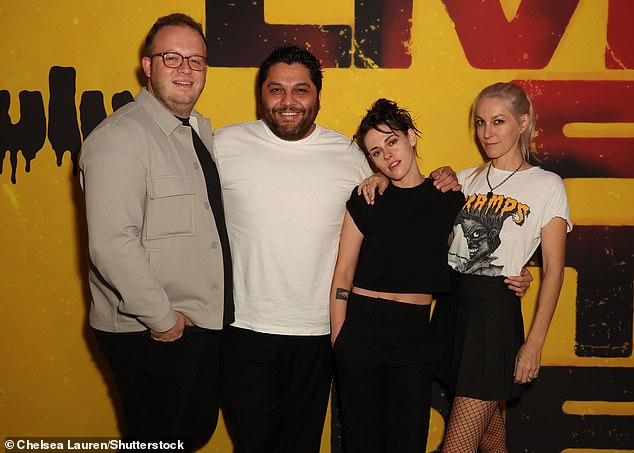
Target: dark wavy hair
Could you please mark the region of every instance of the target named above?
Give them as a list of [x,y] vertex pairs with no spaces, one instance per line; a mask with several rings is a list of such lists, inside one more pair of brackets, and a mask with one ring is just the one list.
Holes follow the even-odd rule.
[[146,56],[150,56],[152,52],[152,47],[155,36],[160,29],[167,26],[182,26],[190,28],[199,33],[207,49],[207,42],[203,30],[202,25],[194,20],[192,17],[182,13],[174,13],[169,15],[161,17],[155,22],[145,38],[145,50]]
[[[399,107],[396,102],[384,98],[380,98],[374,102],[362,120],[354,136],[354,139],[358,145],[366,154],[368,153],[364,141],[365,136],[369,130],[374,129],[382,133],[386,133],[399,131],[405,134],[411,129],[416,135],[420,137],[420,132],[415,126],[410,113],[405,109]],[[381,128],[386,126],[388,130]]]
[[311,53],[307,50],[292,44],[286,44],[276,48],[262,63],[258,73],[258,85],[261,91],[264,82],[268,76],[270,67],[277,63],[282,63],[291,64],[298,63],[303,65],[309,70],[311,80],[316,87],[319,94],[321,90],[323,75],[320,61]]

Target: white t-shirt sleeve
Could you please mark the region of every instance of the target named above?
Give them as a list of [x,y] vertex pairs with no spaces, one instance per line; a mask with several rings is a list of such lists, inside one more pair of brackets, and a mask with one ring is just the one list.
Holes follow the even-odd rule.
[[561,218],[566,221],[568,233],[572,230],[572,223],[570,217],[570,211],[566,192],[564,184],[560,177],[552,173],[553,179],[547,199],[542,220],[541,229],[553,219],[557,217]]

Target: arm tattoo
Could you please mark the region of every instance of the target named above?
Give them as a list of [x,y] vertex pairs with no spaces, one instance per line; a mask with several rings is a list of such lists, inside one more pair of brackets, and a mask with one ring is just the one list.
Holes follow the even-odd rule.
[[348,290],[341,288],[337,288],[336,290],[336,294],[335,299],[345,300],[347,301],[348,300],[349,290]]

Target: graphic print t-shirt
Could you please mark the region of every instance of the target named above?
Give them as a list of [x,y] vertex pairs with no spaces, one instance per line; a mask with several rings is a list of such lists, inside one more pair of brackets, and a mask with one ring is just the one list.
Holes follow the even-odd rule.
[[[572,229],[568,203],[564,185],[562,179],[554,173],[535,167],[515,173],[488,196],[490,190],[486,180],[486,168],[476,176],[471,176],[478,167],[472,167],[458,173],[458,179],[463,188],[466,201],[454,224],[454,239],[449,251],[449,263],[456,271],[467,274],[494,276],[509,276],[518,275],[539,245],[541,240],[541,229],[556,216],[566,220],[568,232]],[[489,177],[492,186],[494,187],[509,176],[512,172],[491,167]]]

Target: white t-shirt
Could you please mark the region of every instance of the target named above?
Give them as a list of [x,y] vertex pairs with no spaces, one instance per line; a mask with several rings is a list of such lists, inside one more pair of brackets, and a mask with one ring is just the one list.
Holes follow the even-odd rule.
[[[567,232],[572,229],[566,192],[562,179],[554,173],[535,167],[516,173],[494,190],[492,196],[488,197],[489,187],[486,180],[487,168],[475,177],[469,177],[479,167],[472,167],[458,173],[458,180],[467,199],[464,207],[458,215],[454,224],[454,239],[449,251],[449,264],[460,273],[494,276],[512,276],[519,275],[522,267],[526,264],[541,242],[541,230],[552,218],[559,217],[567,221]],[[489,178],[493,188],[508,177],[512,172],[491,167]]]
[[319,126],[306,138],[296,141],[286,141],[275,136],[262,120],[237,124],[215,131],[215,158],[220,174],[226,218],[234,265],[235,326],[265,333],[289,335],[325,335],[329,333],[329,294],[336,259],[341,228],[348,198],[352,189],[371,173],[365,155],[350,139],[336,132]]

